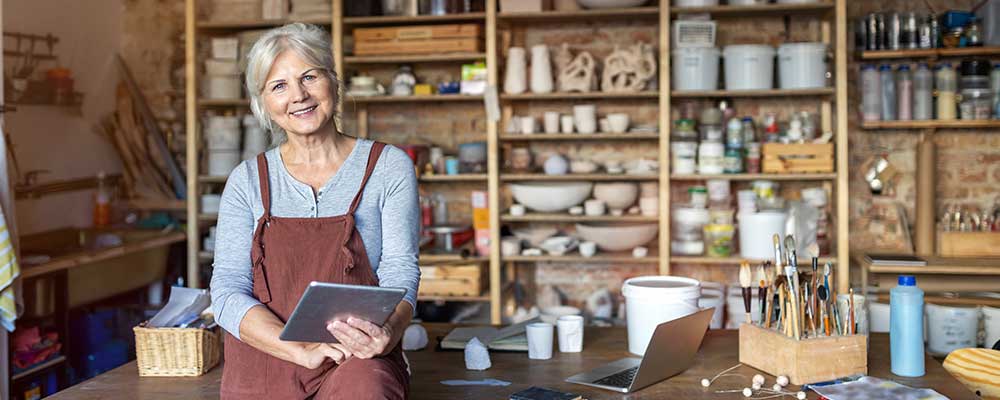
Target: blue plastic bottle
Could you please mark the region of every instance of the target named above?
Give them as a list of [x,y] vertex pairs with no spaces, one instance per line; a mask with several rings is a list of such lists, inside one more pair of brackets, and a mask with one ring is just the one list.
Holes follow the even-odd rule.
[[898,279],[898,286],[890,290],[890,339],[891,373],[905,377],[918,377],[925,375],[923,331],[923,322],[924,292],[916,286],[915,277],[911,275],[900,275]]

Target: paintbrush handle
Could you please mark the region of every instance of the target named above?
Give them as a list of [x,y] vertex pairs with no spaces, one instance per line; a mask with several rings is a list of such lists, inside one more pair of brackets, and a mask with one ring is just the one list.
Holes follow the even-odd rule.
[[767,297],[766,298],[766,307],[765,318],[763,322],[764,323],[764,327],[769,329],[771,324],[772,311],[774,307],[774,303],[772,291],[773,290],[770,286],[766,292]]

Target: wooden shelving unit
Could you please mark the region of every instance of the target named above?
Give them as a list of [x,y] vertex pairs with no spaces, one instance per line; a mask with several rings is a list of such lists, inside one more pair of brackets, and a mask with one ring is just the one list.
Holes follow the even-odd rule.
[[580,215],[573,215],[566,213],[529,213],[524,215],[516,216],[505,214],[501,216],[501,222],[543,222],[566,223],[605,222],[656,222],[660,219],[656,216],[633,215],[627,214],[619,216],[609,215],[594,216]]
[[473,61],[485,59],[486,57],[485,53],[447,53],[443,54],[419,55],[370,56],[344,56],[344,62],[348,64],[391,64],[414,63],[427,63],[465,61]]
[[271,28],[280,26],[294,22],[301,22],[318,25],[324,25],[329,26],[331,22],[330,18],[321,17],[298,20],[290,20],[286,19],[270,20],[261,19],[255,20],[214,21],[200,21],[196,23],[196,28],[200,30],[227,30],[236,31]]
[[702,98],[741,97],[751,98],[786,97],[828,96],[835,95],[835,88],[819,88],[817,89],[778,89],[756,90],[724,90],[702,91],[671,91],[671,97],[680,99],[691,98]]
[[724,179],[736,181],[768,180],[787,181],[821,181],[834,180],[838,177],[836,173],[820,173],[798,174],[768,174],[760,173],[756,174],[742,173],[737,174],[671,174],[670,179],[674,181],[693,181],[713,179]]
[[509,182],[520,181],[654,181],[658,180],[658,176],[651,174],[640,175],[620,174],[579,174],[549,175],[538,173],[521,173],[515,174],[505,174],[500,177],[501,181]]
[[860,123],[863,129],[875,130],[882,129],[887,130],[891,129],[896,130],[961,129],[1000,129],[1000,120],[912,120],[908,121],[870,121]]
[[421,102],[466,102],[477,101],[481,102],[483,100],[482,96],[478,96],[454,94],[439,94],[435,95],[413,96],[352,96],[348,95],[345,99],[345,104],[354,103],[398,103]]
[[589,9],[570,11],[515,12],[502,12],[497,15],[497,19],[502,22],[517,23],[539,23],[590,20],[597,22],[612,20],[616,18],[641,18],[650,19],[659,17],[659,7],[634,7],[632,8]]
[[418,177],[419,181],[428,183],[435,182],[481,182],[485,183],[487,180],[487,174],[459,174],[455,175],[425,175]]
[[553,134],[538,133],[534,134],[503,134],[498,138],[503,141],[602,141],[606,140],[610,141],[615,140],[623,141],[644,140],[659,140],[659,134],[655,133],[599,133],[587,134],[573,133],[567,134],[559,133]]
[[655,99],[659,97],[658,92],[613,93],[600,92],[599,91],[585,93],[581,92],[572,92],[568,93],[562,92],[545,93],[541,94],[535,93],[507,94],[501,94],[499,99],[509,101],[548,100],[610,100],[633,99]]
[[957,57],[990,56],[1000,56],[1000,47],[968,47],[964,48],[917,49],[897,50],[864,51],[860,52],[860,59],[867,60],[904,59],[912,58],[917,59],[931,59]]
[[381,16],[359,17],[342,17],[342,23],[344,27],[373,26],[406,25],[417,24],[448,23],[475,22],[481,22],[485,20],[486,16],[486,12],[471,12],[469,13],[438,15],[404,16]]
[[834,3],[830,2],[817,2],[815,3],[791,4],[765,4],[743,5],[728,5],[697,7],[671,7],[670,11],[673,15],[696,14],[711,14],[713,18],[729,17],[734,18],[748,16],[769,16],[780,17],[788,15],[815,14],[830,12],[834,10]]

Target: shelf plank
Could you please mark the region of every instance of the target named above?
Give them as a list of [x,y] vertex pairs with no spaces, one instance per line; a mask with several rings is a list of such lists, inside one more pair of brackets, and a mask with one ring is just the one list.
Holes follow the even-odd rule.
[[223,184],[227,182],[228,177],[226,176],[199,175],[197,180],[201,183]]
[[610,93],[596,91],[587,93],[575,92],[564,92],[542,93],[501,94],[500,99],[506,101],[548,100],[574,100],[593,99],[591,100],[606,99],[618,100],[621,99],[658,99],[660,94],[656,91],[630,92],[614,92]]
[[501,173],[500,178],[501,181],[654,181],[658,180],[658,175],[654,174],[635,175],[623,174],[574,174],[556,175],[534,174],[507,174]]
[[591,134],[571,133],[568,134],[560,133],[551,134],[539,133],[533,134],[503,134],[499,136],[500,140],[511,141],[581,141],[604,140],[656,140],[660,137],[658,133],[595,133]]
[[455,296],[425,295],[418,295],[417,300],[420,301],[434,301],[457,302],[489,302],[491,298],[487,295],[475,296]]
[[249,99],[215,99],[199,98],[197,101],[197,105],[200,107],[249,107]]
[[869,121],[860,123],[863,129],[897,129],[901,130],[910,129],[993,129],[1000,128],[1000,120],[912,120],[908,121]]
[[199,221],[208,222],[212,222],[214,223],[218,218],[218,214],[212,214],[200,213],[202,214],[198,214],[198,219]]
[[58,271],[71,269],[77,267],[150,249],[184,241],[187,237],[184,232],[174,231],[157,235],[144,239],[124,243],[121,245],[98,249],[77,251],[60,257],[54,257],[49,261],[42,264],[22,266],[21,275],[25,279]]
[[967,47],[965,48],[918,49],[865,51],[860,52],[860,59],[865,60],[888,59],[923,58],[963,57],[978,56],[995,56],[1000,55],[1000,47]]
[[630,254],[614,253],[605,253],[599,252],[591,257],[584,257],[575,252],[562,256],[542,255],[544,256],[510,256],[502,257],[502,261],[511,262],[541,262],[564,263],[608,263],[631,264],[656,264],[660,258],[652,251],[646,257],[638,258],[634,257]]
[[835,93],[834,88],[817,88],[813,89],[775,89],[753,90],[725,90],[703,91],[671,91],[670,97],[681,98],[707,98],[730,97],[754,97],[758,98],[771,97],[796,97],[819,96],[829,96]]
[[873,273],[896,274],[929,274],[952,275],[977,275],[1000,276],[1000,257],[991,258],[987,257],[979,258],[963,258],[928,256],[922,256],[927,262],[926,266],[880,265],[873,265],[863,256],[855,257],[856,261]]
[[457,61],[469,61],[484,60],[487,54],[479,52],[466,53],[451,53],[420,55],[402,55],[380,56],[345,56],[343,61],[347,64],[381,64],[418,63],[450,62]]
[[582,215],[573,215],[566,213],[529,213],[521,216],[515,216],[508,214],[503,214],[500,218],[501,222],[561,222],[568,223],[601,222],[658,222],[658,216],[630,215],[615,216],[611,215],[592,216]]
[[793,14],[809,14],[813,13],[817,14],[834,10],[834,3],[818,2],[817,3],[795,4],[765,4],[743,5],[731,5],[696,7],[670,7],[671,15],[677,15],[701,13],[711,13],[713,18],[718,17],[774,16],[781,16]]
[[354,96],[348,95],[346,100],[349,102],[362,103],[395,103],[418,102],[467,102],[482,101],[484,96],[476,95],[447,94],[443,95],[425,95],[421,96],[417,95],[411,96]]
[[36,373],[49,368],[60,364],[66,361],[66,356],[60,355],[50,360],[26,370],[18,373],[12,376],[11,379],[13,381],[19,380]]
[[446,263],[457,262],[480,263],[489,261],[489,257],[472,255],[473,256],[463,257],[459,254],[444,254],[424,253],[420,253],[419,258],[419,263],[423,265],[425,263]]
[[501,12],[497,14],[497,20],[501,22],[544,22],[567,21],[606,20],[614,22],[622,21],[622,17],[627,18],[626,21],[637,18],[655,18],[659,16],[659,11],[658,7],[632,7],[630,8],[620,8],[562,11],[522,12]]
[[484,12],[471,12],[469,13],[460,13],[440,15],[398,16],[376,16],[354,17],[347,17],[343,18],[343,25],[348,26],[379,25],[420,24],[452,22],[477,21],[485,21],[486,16]]
[[[684,264],[719,265],[738,265],[743,261],[748,261],[753,264],[761,263],[769,260],[751,260],[737,256],[725,257],[691,256],[686,256],[672,255],[670,259],[671,263]],[[827,262],[837,263],[835,257],[818,257],[818,262],[821,266]],[[797,260],[798,266],[807,266],[811,265],[811,259],[803,257]]]
[[748,174],[745,173],[741,174],[670,174],[670,180],[687,181],[717,179],[722,179],[738,181],[761,180],[796,181],[809,181],[832,180],[837,178],[837,173],[812,173],[790,174],[776,174],[764,173]]
[[458,174],[456,175],[423,175],[419,177],[419,181],[427,183],[446,182],[486,182],[487,178],[487,174]]
[[280,19],[274,19],[270,20],[266,19],[242,20],[228,21],[199,21],[196,25],[197,29],[216,30],[237,30],[260,29],[278,27],[294,22],[301,22],[318,25],[331,25],[331,20],[328,15],[320,17],[315,17],[298,20]]

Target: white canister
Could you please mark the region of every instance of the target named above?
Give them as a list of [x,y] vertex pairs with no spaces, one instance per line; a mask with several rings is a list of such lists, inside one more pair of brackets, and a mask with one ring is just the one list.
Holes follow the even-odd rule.
[[889,304],[876,302],[868,302],[869,312],[869,328],[871,333],[888,333],[890,329],[890,311],[891,309]]
[[718,90],[719,63],[720,51],[714,47],[692,47],[690,48],[677,48],[672,51],[672,61],[671,68],[673,72],[672,79],[674,89],[679,91],[692,90]]
[[237,99],[241,98],[241,83],[239,75],[206,75],[207,85],[207,90],[206,97],[210,99]]
[[206,118],[206,127],[204,132],[209,150],[240,150],[240,121],[238,117],[232,116],[210,116]]
[[221,194],[203,194],[201,197],[201,212],[208,214],[218,214],[221,201]]
[[725,89],[730,90],[757,90],[773,88],[773,72],[775,51],[773,47],[765,45],[731,45],[724,48],[723,53],[725,60]]
[[213,176],[228,176],[232,171],[240,162],[240,154],[239,150],[210,150],[208,153],[208,175]]
[[517,94],[524,93],[527,89],[527,65],[525,49],[521,47],[509,47],[506,62],[504,86],[504,92],[507,94]]
[[561,133],[568,134],[573,133],[574,129],[574,117],[571,115],[560,115],[560,129]]
[[767,211],[756,213],[742,213],[738,215],[739,231],[739,244],[741,257],[753,260],[764,260],[772,258],[774,254],[773,234],[785,237],[785,223],[788,216],[783,212]]
[[983,322],[985,333],[984,347],[991,348],[1000,340],[1000,308],[985,306],[982,308],[983,318]]
[[979,307],[955,307],[932,304],[926,304],[925,309],[929,327],[927,349],[930,353],[938,355],[946,355],[952,351],[962,348],[976,347],[977,341],[979,318]]
[[703,174],[721,174],[724,172],[723,163],[724,153],[725,149],[723,143],[713,142],[702,142],[698,148],[698,173]]
[[808,42],[806,43],[788,43],[780,45],[777,51],[780,89],[789,89],[820,88],[827,86],[826,79],[827,66],[825,60],[828,47],[822,43]]
[[560,128],[560,116],[559,112],[555,111],[548,111],[544,113],[544,121],[543,126],[545,134],[551,134],[558,133]]
[[577,105],[573,106],[573,115],[576,131],[580,133],[588,134],[595,133],[597,129],[596,106],[592,104],[586,104],[584,105]]
[[531,69],[530,88],[533,93],[550,93],[553,89],[553,82],[552,71],[548,47],[543,44],[532,46],[531,51]]
[[213,59],[215,58],[205,60],[205,71],[206,75],[239,75],[240,73],[237,60],[233,59]]
[[671,143],[672,165],[674,174],[694,174],[696,171],[698,146],[698,142],[683,142],[680,141]]
[[721,293],[706,293],[703,291],[701,296],[698,301],[698,308],[706,308],[711,307],[715,308],[709,329],[722,329],[725,315],[724,312],[724,302]]
[[706,186],[708,193],[709,200],[712,202],[729,204],[731,195],[730,180],[722,179],[710,179],[706,181]]
[[699,282],[694,279],[670,276],[647,276],[631,278],[623,283],[622,291],[626,305],[628,345],[631,353],[638,355],[643,355],[650,339],[657,326],[662,323],[682,317],[698,311],[698,300],[701,296]]

